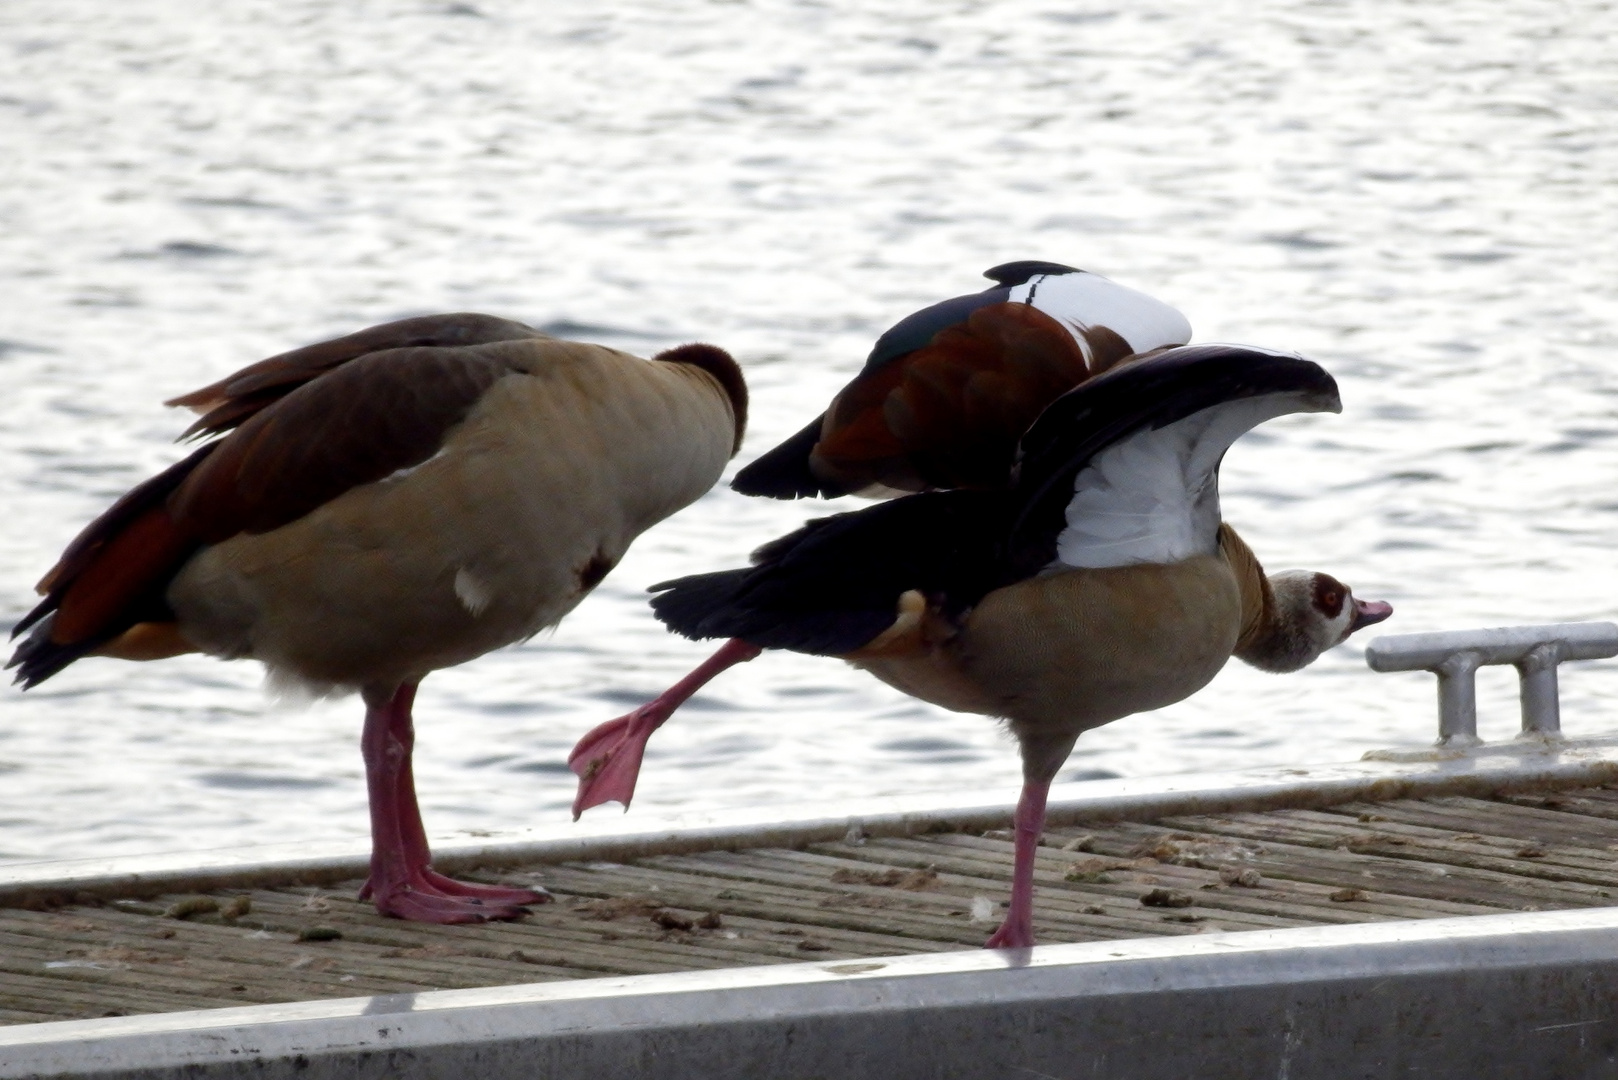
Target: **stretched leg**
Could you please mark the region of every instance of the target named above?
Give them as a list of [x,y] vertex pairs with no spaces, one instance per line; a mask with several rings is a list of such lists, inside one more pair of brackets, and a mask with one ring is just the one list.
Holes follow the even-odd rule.
[[1035,945],[1032,923],[1033,876],[1039,841],[1043,828],[1049,784],[1049,780],[1039,781],[1025,779],[1014,820],[1015,848],[1013,880],[1009,908],[1003,924],[986,942],[985,948],[1026,948]]
[[568,766],[580,779],[573,810],[575,820],[588,808],[610,801],[620,801],[627,810],[633,795],[647,739],[696,691],[727,668],[756,658],[762,650],[740,639],[731,639],[706,661],[656,699],[619,718],[605,722],[585,735],[569,755]]
[[503,887],[480,886],[455,881],[430,869],[430,854],[415,795],[411,759],[414,738],[411,712],[416,686],[406,683],[386,699],[368,692],[362,751],[366,762],[373,840],[371,874],[359,896],[372,898],[380,912],[411,920],[443,923],[468,922],[517,917],[525,912],[520,905],[548,900],[548,894]]

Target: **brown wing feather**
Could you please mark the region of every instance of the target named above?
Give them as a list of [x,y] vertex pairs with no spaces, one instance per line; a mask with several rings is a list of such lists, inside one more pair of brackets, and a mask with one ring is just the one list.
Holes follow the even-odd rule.
[[176,520],[206,543],[215,543],[241,532],[264,533],[294,520],[353,487],[372,482],[425,461],[442,445],[446,432],[460,422],[493,383],[513,370],[505,358],[471,349],[414,348],[375,353],[350,362],[297,389],[240,425],[183,483],[169,502]]
[[463,347],[546,336],[520,322],[474,313],[458,313],[416,317],[383,324],[341,337],[296,349],[258,361],[214,383],[166,402],[169,406],[183,406],[204,414],[181,435],[181,439],[214,434],[232,429],[251,416],[298,387],[350,361],[371,353],[410,347]]
[[[832,403],[809,466],[821,479],[857,488],[876,483],[906,491],[933,488],[996,488],[1005,486],[1018,439],[1049,403],[1094,373],[1077,341],[1050,316],[1024,303],[1003,303],[976,309],[965,322],[941,330],[928,345],[857,378]],[[1091,349],[1108,364],[1116,362],[1114,345],[1105,335]]]

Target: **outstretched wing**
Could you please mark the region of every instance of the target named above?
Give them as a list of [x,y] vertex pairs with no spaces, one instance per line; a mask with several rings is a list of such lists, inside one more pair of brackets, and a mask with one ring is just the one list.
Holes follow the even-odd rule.
[[1190,327],[1182,315],[1167,305],[1094,274],[1051,263],[1021,262],[995,267],[986,273],[999,284],[982,292],[941,302],[905,318],[880,337],[860,374],[840,392],[824,415],[740,472],[732,485],[741,493],[786,498],[868,492],[963,488],[1004,489],[1017,441],[1046,406],[1064,392],[1129,355],[1189,340]]
[[1317,364],[1294,355],[1235,345],[1197,345],[1172,349],[1125,363],[1073,390],[1049,406],[1021,441],[1014,493],[1017,504],[1008,541],[1010,559],[1021,577],[1057,562],[1067,566],[1104,567],[1146,562],[1172,562],[1216,550],[1219,522],[1218,467],[1228,447],[1245,432],[1271,418],[1292,412],[1341,411],[1335,380]]
[[759,646],[826,655],[844,655],[865,646],[894,623],[899,597],[913,589],[938,600],[943,611],[963,610],[999,583],[995,554],[1004,522],[1005,493],[956,491],[920,494],[807,523],[804,527],[757,550],[750,568],[691,576],[654,586],[653,611],[671,630],[693,639],[738,637]]
[[[141,622],[172,621],[163,596],[175,573],[199,547],[242,533],[262,533],[292,521],[348,490],[427,460],[493,382],[514,370],[509,350],[410,346],[352,356],[357,341],[399,341],[401,323],[291,353],[310,362],[272,358],[185,399],[210,409],[203,429],[229,432],[130,492],[82,531],[38,586],[45,598],[14,628],[13,635],[34,628],[12,658],[20,682],[30,687]],[[457,332],[440,324],[442,337]]]

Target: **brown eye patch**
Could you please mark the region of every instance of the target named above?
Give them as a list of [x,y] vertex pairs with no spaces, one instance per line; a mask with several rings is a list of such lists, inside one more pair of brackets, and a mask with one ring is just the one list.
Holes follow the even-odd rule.
[[1329,619],[1336,619],[1342,611],[1345,600],[1349,593],[1348,587],[1325,573],[1315,573],[1313,585],[1313,605]]

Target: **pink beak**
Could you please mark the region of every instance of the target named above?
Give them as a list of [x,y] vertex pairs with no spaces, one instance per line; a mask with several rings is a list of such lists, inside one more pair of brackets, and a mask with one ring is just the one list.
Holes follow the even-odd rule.
[[1380,601],[1363,601],[1354,598],[1354,615],[1348,633],[1350,634],[1366,626],[1382,622],[1394,613],[1391,604]]

